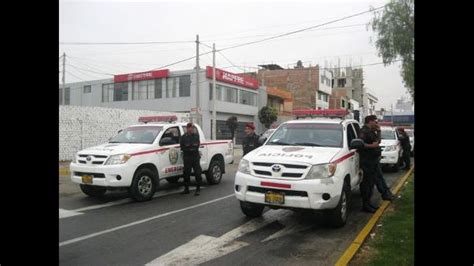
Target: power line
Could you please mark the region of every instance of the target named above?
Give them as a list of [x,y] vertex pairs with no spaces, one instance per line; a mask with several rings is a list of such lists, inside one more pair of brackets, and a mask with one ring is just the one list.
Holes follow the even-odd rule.
[[220,51],[218,51],[220,55],[224,57],[231,65],[242,70],[244,73],[245,71],[245,69],[235,65],[234,63],[229,60],[231,59],[229,59]]
[[73,74],[67,70],[65,72],[70,75],[82,81],[86,81],[87,80],[83,80],[82,78],[80,78],[77,76]]
[[[152,69],[155,70],[160,69],[171,66],[184,62],[191,60],[197,57],[195,56],[193,56],[188,58],[172,63],[162,66]],[[212,51],[211,51],[209,52],[208,52],[200,54],[198,55],[200,56],[212,53]]]
[[[128,72],[130,71],[126,71],[113,69],[109,66],[104,67],[102,66],[92,66],[87,64],[92,64],[90,63],[86,64],[77,60],[79,59],[75,57],[72,59],[74,59],[73,62],[74,62],[91,69],[95,71],[102,71],[104,70],[99,68],[105,68],[110,69],[105,71],[107,71],[111,70],[116,73],[118,73],[122,72],[123,73]],[[126,68],[130,68],[132,67],[128,67]],[[97,65],[96,63],[95,65]]]
[[[326,19],[320,19],[316,20],[311,20],[303,21],[298,23],[286,24],[275,25],[271,26],[261,27],[251,28],[243,31],[237,32],[236,33],[243,33],[261,30],[261,29],[276,28],[281,28],[290,26],[294,26],[299,25],[312,23],[317,22],[323,21]],[[207,38],[212,37],[219,36],[223,36],[234,35],[235,33],[226,33],[224,34],[219,34],[207,35],[203,35],[207,37]],[[379,10],[374,12],[375,13],[383,12],[383,10]]]
[[[380,7],[366,11],[347,16],[317,25],[297,30],[263,39],[255,41],[240,44],[228,47],[218,50],[216,51],[222,51],[240,47],[249,45],[266,41],[286,36],[294,34],[312,29],[344,20],[364,14],[371,12],[373,12],[384,7],[385,5]],[[153,69],[154,70],[163,68],[175,65],[184,62],[191,60],[197,57],[198,56],[194,56],[176,62]],[[212,52],[207,52],[199,55],[203,55],[208,54],[213,52],[211,51]]]
[[266,41],[294,34],[312,29],[344,20],[364,14],[383,8],[386,5],[373,9],[348,16],[338,19],[333,20],[328,22],[313,26],[302,29],[289,32],[270,37],[255,41],[245,43],[236,45],[221,49],[220,51],[236,48]]
[[193,43],[196,41],[167,41],[163,42],[152,41],[148,42],[60,42],[60,44],[65,45],[137,45],[156,44],[168,44],[187,43]]
[[[259,34],[255,35],[251,35],[230,38],[220,39],[210,40],[206,40],[207,42],[212,41],[226,40],[243,39],[256,37],[260,37],[273,36],[272,34]],[[316,29],[314,30],[325,30],[332,29],[345,28],[361,26],[365,26],[368,24],[364,23],[359,23],[361,24],[356,24],[348,25],[333,27],[324,28]]]
[[107,73],[103,72],[98,72],[82,68],[72,65],[67,65],[77,69],[79,69],[93,73],[104,75],[113,76],[116,74]]
[[76,71],[88,77],[90,77],[94,79],[99,79],[104,77],[98,77],[98,74],[93,74],[87,73],[79,69],[75,68],[74,67],[75,66],[71,65],[69,66],[73,66],[74,69]]

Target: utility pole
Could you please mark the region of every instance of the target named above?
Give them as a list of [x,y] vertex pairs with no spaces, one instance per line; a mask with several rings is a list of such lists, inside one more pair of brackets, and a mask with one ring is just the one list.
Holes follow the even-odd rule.
[[213,43],[213,110],[212,129],[212,139],[215,140],[217,139],[216,134],[217,133],[216,126],[217,123],[216,122],[217,117],[216,112],[216,103],[217,99],[216,88],[216,74],[215,57],[216,51],[215,47],[215,43]]
[[65,100],[65,75],[66,59],[66,55],[64,51],[63,56],[63,64],[62,81],[62,103],[64,106],[65,102],[64,102]]
[[391,104],[391,120],[393,126],[393,104]]
[[200,122],[200,91],[199,72],[200,68],[199,63],[199,35],[196,35],[196,68],[195,66],[196,72],[196,114],[195,119],[196,117],[196,122],[201,126],[202,126]]

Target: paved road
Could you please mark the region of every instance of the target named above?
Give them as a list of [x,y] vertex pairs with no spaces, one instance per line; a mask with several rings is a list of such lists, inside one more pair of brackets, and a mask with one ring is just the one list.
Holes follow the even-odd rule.
[[[179,185],[171,185],[163,181],[153,200],[142,203],[131,202],[126,192],[107,192],[105,199],[93,199],[82,194],[77,186],[64,177],[60,179],[60,227],[59,252],[61,265],[143,265],[148,263],[158,265],[178,265],[193,264],[216,265],[333,265],[371,216],[360,211],[361,203],[359,191],[353,193],[349,211],[349,220],[345,227],[338,229],[332,229],[323,225],[321,214],[302,213],[285,210],[266,210],[262,218],[248,219],[241,212],[238,202],[233,195],[233,181],[237,164],[229,166],[220,184],[213,186],[206,185],[199,197],[178,194],[183,188]],[[387,184],[392,185],[405,171],[394,173],[385,173]],[[376,193],[374,202],[380,201],[380,195]]]

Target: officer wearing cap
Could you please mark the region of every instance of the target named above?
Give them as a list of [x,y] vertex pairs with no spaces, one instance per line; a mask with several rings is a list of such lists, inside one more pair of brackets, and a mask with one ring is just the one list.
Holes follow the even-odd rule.
[[405,131],[403,127],[399,127],[398,129],[400,142],[402,147],[403,151],[402,157],[405,165],[404,170],[409,170],[410,168],[410,159],[411,145],[410,143],[408,134]]
[[258,142],[259,136],[254,132],[255,128],[255,126],[251,123],[247,123],[245,127],[245,131],[246,135],[243,140],[243,156],[247,155],[246,154],[260,146]]
[[189,189],[191,170],[193,168],[197,185],[195,193],[195,197],[196,196],[200,195],[200,188],[202,180],[201,174],[200,157],[199,151],[200,143],[199,135],[194,132],[194,127],[192,123],[188,123],[186,126],[186,132],[181,138],[180,143],[181,151],[183,152],[184,172],[184,180],[185,190],[180,194],[189,194]]
[[377,122],[377,117],[374,115],[370,115],[365,117],[364,124],[360,131],[359,137],[363,140],[365,144],[363,148],[358,151],[360,155],[360,165],[363,171],[363,179],[360,185],[360,191],[362,199],[362,211],[372,213],[376,211],[377,207],[371,204],[370,200],[372,196],[376,175],[377,177],[377,171],[379,156],[379,152],[380,152],[378,139],[373,129]]

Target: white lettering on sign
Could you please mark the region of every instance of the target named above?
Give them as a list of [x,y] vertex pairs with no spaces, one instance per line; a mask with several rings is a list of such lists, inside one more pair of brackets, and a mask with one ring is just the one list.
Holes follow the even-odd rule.
[[287,157],[291,157],[300,158],[305,157],[309,159],[310,159],[314,156],[312,155],[295,154],[287,153],[263,153],[258,155],[259,156],[270,156]]
[[222,79],[230,81],[237,82],[243,84],[244,84],[244,80],[243,77],[237,76],[237,75],[225,72],[224,71],[222,78]]
[[148,72],[146,73],[130,74],[128,74],[127,79],[130,80],[140,79],[147,78],[151,78],[153,77],[153,73],[152,72]]

